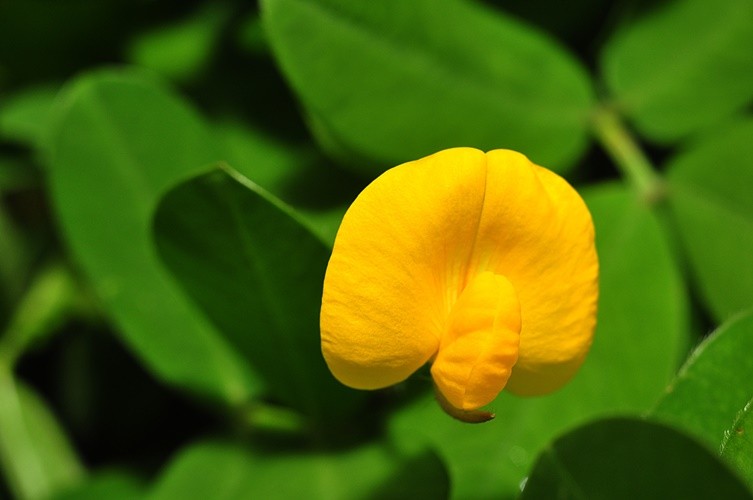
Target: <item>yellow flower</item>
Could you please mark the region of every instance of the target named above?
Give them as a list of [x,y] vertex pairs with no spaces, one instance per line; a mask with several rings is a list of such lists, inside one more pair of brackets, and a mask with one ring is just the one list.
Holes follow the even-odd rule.
[[475,149],[457,147],[388,170],[365,189],[348,210],[339,229],[325,278],[321,314],[322,352],[331,371],[342,384],[359,389],[379,389],[403,381],[428,361],[440,398],[461,412],[471,412],[491,402],[505,388],[517,395],[541,395],[558,389],[574,375],[588,353],[594,329],[598,291],[598,267],[591,216],[581,198],[564,179],[513,151],[497,150],[485,153]]

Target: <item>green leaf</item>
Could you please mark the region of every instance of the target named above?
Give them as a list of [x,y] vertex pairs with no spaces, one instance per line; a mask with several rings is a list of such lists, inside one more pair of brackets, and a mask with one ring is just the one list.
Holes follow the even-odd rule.
[[631,118],[641,132],[652,139],[663,142],[675,141],[701,129],[710,127],[743,107],[753,99],[753,58],[749,52],[753,42],[753,4],[748,0],[673,0],[658,5],[654,11],[616,33],[603,49],[601,56],[601,66],[608,87],[613,94],[617,108]]
[[161,24],[152,30],[142,34],[133,40],[127,50],[127,57],[130,62],[156,71],[165,77],[179,81],[186,81],[198,75],[209,63],[219,39],[222,27],[229,14],[221,3],[206,5],[188,18],[179,20],[171,24]]
[[10,156],[0,156],[0,193],[27,189],[33,187],[37,187],[40,182],[38,178],[40,173],[31,165],[23,161]]
[[345,0],[263,0],[261,13],[274,52],[291,84],[313,119],[318,135],[327,135],[326,144],[340,144],[348,156],[364,157],[376,164],[360,161],[353,166],[371,175],[386,167],[454,146],[471,146],[483,149],[508,148],[524,151],[533,161],[562,171],[576,161],[587,144],[586,125],[592,102],[592,91],[586,71],[555,42],[537,30],[469,1],[447,0],[356,2]]
[[311,230],[325,241],[333,242],[343,216],[349,204],[358,194],[363,186],[361,181],[348,172],[339,169],[312,148],[293,145],[272,138],[259,131],[232,122],[215,125],[226,161],[246,177],[284,202],[292,206]]
[[253,365],[273,395],[287,404],[321,420],[324,416],[331,417],[362,400],[364,394],[344,387],[329,373],[321,353],[319,334],[319,312],[322,286],[330,249],[303,226],[288,208],[235,172],[219,169],[178,185],[164,196],[156,212],[154,226],[158,251],[166,265],[227,338]]
[[23,293],[30,271],[31,259],[27,252],[27,242],[14,222],[6,212],[4,204],[0,201],[0,296],[2,300],[2,305],[14,305]]
[[717,320],[721,323],[735,313],[753,306],[753,199],[750,195],[750,188],[753,184],[753,119],[747,118],[700,140],[668,163],[671,210],[686,254],[703,299]]
[[49,136],[50,161],[49,182],[57,217],[71,251],[88,276],[123,337],[155,374],[171,383],[226,402],[240,403],[256,390],[247,366],[209,323],[190,303],[159,263],[151,242],[151,217],[160,193],[173,183],[219,157],[212,137],[194,112],[162,85],[133,71],[100,71],[83,76],[70,86],[56,106]]
[[65,320],[72,310],[77,291],[75,282],[67,269],[59,265],[53,265],[40,271],[31,284],[24,297],[15,309],[14,314],[0,339],[0,360],[11,366],[31,345],[41,341],[53,333],[60,324]]
[[157,480],[148,500],[165,500],[191,498],[211,498],[224,500],[254,498],[320,498],[329,500],[363,498],[446,498],[448,485],[446,475],[441,464],[433,454],[423,454],[407,457],[397,454],[384,445],[372,444],[351,450],[332,452],[286,454],[282,453],[265,454],[230,443],[208,442],[193,445],[179,454]]
[[58,90],[57,86],[42,86],[28,88],[3,100],[2,106],[0,106],[0,137],[34,147],[41,138],[49,118],[49,114]]
[[682,428],[695,436],[714,450],[718,450],[726,431],[730,428],[738,412],[744,408],[753,395],[753,388],[740,381],[753,380],[753,359],[750,354],[753,350],[753,312],[749,312],[724,325],[698,347],[669,387],[667,393],[652,412],[651,417]]
[[61,492],[52,496],[50,500],[131,500],[144,497],[144,486],[140,480],[133,476],[124,472],[112,471],[106,471],[98,473],[75,487],[64,490]]
[[537,398],[517,398],[503,392],[491,406],[497,415],[493,421],[476,426],[459,423],[444,415],[431,398],[421,399],[402,410],[393,423],[393,430],[401,440],[426,439],[434,446],[449,468],[454,498],[490,498],[515,495],[535,456],[549,440],[566,429],[602,415],[619,413],[641,413],[653,405],[674,373],[686,343],[687,306],[681,279],[657,218],[626,189],[616,184],[591,188],[584,196],[594,218],[600,266],[600,293],[598,319],[593,346],[581,370],[569,384],[554,394]]
[[15,381],[8,366],[0,365],[0,459],[3,471],[12,490],[17,498],[39,498],[75,484],[83,478],[84,470],[62,429],[46,405],[32,389]]
[[740,477],[746,480],[749,487],[753,492],[753,437],[750,436],[753,432],[753,401],[752,399],[738,415],[730,429],[725,432],[725,438],[721,446],[721,454],[724,459],[738,471]]
[[598,498],[618,500],[649,499],[703,499],[716,498],[748,500],[752,498],[740,479],[712,454],[690,438],[669,427],[645,421],[622,418],[614,418],[595,422],[574,430],[559,438],[540,455],[521,495],[521,500],[548,499],[593,499]]

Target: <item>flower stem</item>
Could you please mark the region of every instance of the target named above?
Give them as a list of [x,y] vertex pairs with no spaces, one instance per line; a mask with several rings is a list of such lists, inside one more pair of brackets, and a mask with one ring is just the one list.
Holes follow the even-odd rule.
[[663,180],[639,146],[614,110],[607,107],[600,107],[593,116],[593,126],[596,137],[622,173],[635,188],[640,198],[650,205],[657,203],[662,199],[665,193],[665,189]]

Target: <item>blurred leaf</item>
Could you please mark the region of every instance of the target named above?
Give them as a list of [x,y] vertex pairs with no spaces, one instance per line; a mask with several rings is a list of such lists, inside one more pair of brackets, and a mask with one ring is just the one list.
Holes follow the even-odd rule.
[[134,64],[155,70],[165,77],[178,81],[187,81],[194,77],[207,67],[220,36],[222,27],[228,16],[226,6],[220,3],[207,3],[192,16],[173,23],[160,25],[134,39],[127,50],[128,54],[127,59]]
[[753,400],[751,400],[740,413],[729,430],[725,432],[725,438],[721,446],[721,454],[723,458],[737,470],[741,478],[747,481],[749,487],[753,492]]
[[536,30],[472,3],[455,0],[353,2],[346,0],[262,0],[262,17],[273,49],[288,79],[311,115],[321,122],[315,129],[326,129],[331,143],[341,142],[348,156],[365,157],[379,165],[357,162],[354,167],[371,175],[388,166],[421,157],[449,146],[474,146],[482,149],[509,148],[524,151],[535,162],[562,170],[575,162],[587,144],[586,123],[593,99],[587,72],[552,40]]
[[161,266],[153,250],[150,234],[151,216],[161,192],[181,178],[218,157],[212,137],[192,110],[161,85],[132,71],[101,71],[86,75],[72,83],[56,106],[50,134],[50,189],[62,230],[75,257],[89,277],[124,338],[153,372],[174,384],[232,403],[244,401],[255,389],[246,365],[187,299]]
[[109,471],[105,472],[100,472],[73,488],[65,490],[51,497],[50,500],[131,500],[144,497],[144,487],[141,481],[135,477],[124,472]]
[[343,216],[348,206],[363,187],[359,179],[354,178],[352,174],[337,168],[311,148],[287,144],[259,132],[236,123],[224,123],[216,127],[226,160],[243,175],[284,202],[292,206],[311,230],[325,241],[333,242]]
[[595,33],[598,33],[610,8],[614,8],[614,4],[600,0],[569,0],[567,9],[562,9],[562,4],[560,0],[485,0],[485,2],[497,6],[506,12],[538,26],[560,39],[572,45],[581,45],[588,46],[593,43]]
[[367,445],[350,451],[294,454],[276,453],[264,454],[246,449],[236,444],[216,442],[208,442],[193,445],[179,454],[157,480],[149,500],[160,500],[195,498],[211,498],[221,500],[256,498],[319,498],[327,500],[368,498],[444,498],[447,493],[447,479],[441,464],[436,457],[430,454],[407,457],[398,455],[382,445]]
[[12,367],[15,360],[23,354],[28,347],[54,333],[56,329],[66,318],[72,309],[76,295],[76,285],[68,270],[59,265],[53,265],[40,271],[34,279],[22,300],[15,309],[14,314],[0,339],[0,358]]
[[753,312],[749,312],[722,326],[696,349],[668,389],[667,393],[652,412],[651,417],[682,428],[695,436],[714,450],[718,450],[726,431],[731,427],[736,416],[753,396],[753,387],[740,381],[753,380]]
[[615,34],[602,50],[601,65],[607,85],[614,95],[618,108],[633,120],[642,133],[655,140],[665,142],[674,141],[701,129],[710,127],[749,103],[753,97],[753,59],[750,48],[753,44],[753,3],[748,0],[674,0],[658,6],[654,11]]
[[686,344],[687,306],[681,279],[657,218],[626,189],[617,185],[605,185],[588,190],[584,195],[595,222],[597,248],[600,260],[600,294],[597,327],[592,348],[582,368],[573,381],[554,394],[537,398],[517,398],[503,392],[490,407],[498,413],[494,421],[476,426],[459,423],[444,415],[430,397],[419,400],[397,414],[393,428],[400,440],[427,439],[435,447],[449,467],[454,498],[495,498],[515,495],[535,456],[552,438],[566,429],[602,415],[618,413],[642,413],[654,403],[673,374]]
[[237,35],[238,44],[246,51],[253,54],[268,54],[269,48],[265,32],[260,18],[258,12],[252,12],[245,17],[240,23]]
[[365,394],[344,387],[329,373],[321,353],[319,334],[319,313],[321,289],[330,249],[303,226],[290,209],[233,171],[219,169],[179,185],[164,196],[156,212],[154,225],[157,248],[164,262],[226,337],[252,363],[272,394],[289,405],[319,419],[335,417],[362,400]]
[[[0,296],[3,300],[4,305],[13,306],[23,292],[29,272],[30,260],[26,252],[25,240],[16,225],[6,213],[2,201],[0,201]],[[0,325],[4,327],[5,318],[0,318]]]
[[33,498],[42,497],[61,489],[71,486],[81,480],[84,474],[84,470],[63,431],[46,405],[31,389],[15,381],[8,366],[0,364],[0,457],[8,483],[18,498]]
[[741,481],[712,454],[693,440],[669,427],[639,420],[615,418],[595,422],[579,428],[559,438],[540,455],[521,495],[521,500],[546,499],[590,499],[599,498],[616,500],[651,499],[706,499],[715,498],[748,500],[752,498]]
[[0,195],[4,192],[10,192],[33,187],[39,184],[38,177],[38,173],[33,166],[25,162],[12,157],[8,157],[0,156]]
[[753,185],[753,119],[748,118],[699,141],[671,161],[668,166],[671,209],[691,268],[697,280],[702,297],[717,320],[721,323],[735,313],[753,306],[753,197],[750,190]]
[[49,119],[49,114],[58,90],[57,86],[42,86],[28,88],[3,100],[0,110],[0,138],[11,140],[34,147],[40,139]]

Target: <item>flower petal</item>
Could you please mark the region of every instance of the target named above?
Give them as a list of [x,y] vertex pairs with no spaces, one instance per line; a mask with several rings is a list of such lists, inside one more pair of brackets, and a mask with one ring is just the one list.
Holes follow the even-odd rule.
[[507,386],[511,392],[522,395],[536,395],[550,392],[565,384],[577,371],[590,347],[595,321],[598,292],[598,262],[595,250],[593,225],[589,211],[576,191],[563,179],[550,171],[534,165],[523,155],[506,149],[487,152],[488,168],[485,201],[470,271],[471,275],[485,270],[504,275],[514,286],[521,304],[522,326],[518,360]]
[[484,195],[486,172],[486,157],[480,150],[460,148],[444,151],[417,161],[401,165],[386,172],[366,188],[349,208],[340,227],[325,278],[321,318],[322,350],[330,370],[343,383],[354,388],[373,389],[395,384],[403,380],[433,357],[447,328],[449,312],[465,283],[467,267],[473,248]]
[[521,327],[520,305],[515,289],[505,277],[484,271],[473,279],[460,296],[450,315],[448,332],[442,340],[438,354],[432,366],[431,373],[438,388],[450,404],[461,410],[474,410],[491,402],[505,386],[518,356],[519,334]]

